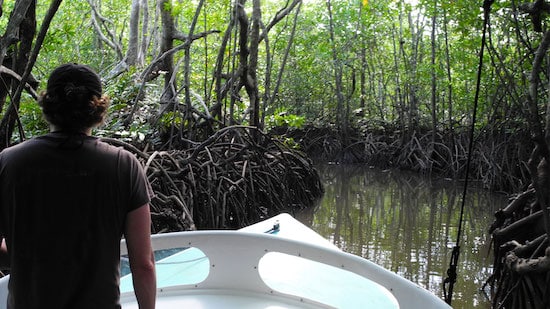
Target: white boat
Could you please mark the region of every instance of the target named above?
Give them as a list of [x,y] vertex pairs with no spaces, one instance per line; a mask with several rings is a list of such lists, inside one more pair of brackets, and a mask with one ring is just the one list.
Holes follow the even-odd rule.
[[[443,300],[425,289],[363,258],[344,252],[288,214],[283,214],[236,231],[197,231],[160,234],[152,236],[154,251],[169,252],[168,256],[157,261],[157,309],[193,308],[202,309],[213,308],[266,309],[299,308],[402,308],[406,309],[451,308]],[[131,274],[121,277],[121,304],[124,309],[138,308],[132,288]],[[7,289],[7,277],[0,278],[0,309],[5,308]],[[121,252],[126,254],[126,246],[122,241]]]

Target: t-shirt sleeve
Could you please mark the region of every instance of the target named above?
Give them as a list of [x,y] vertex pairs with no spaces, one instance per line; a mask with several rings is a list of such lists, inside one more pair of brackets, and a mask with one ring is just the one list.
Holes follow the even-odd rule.
[[128,211],[134,210],[150,202],[152,197],[153,197],[154,193],[148,180],[144,170],[141,164],[133,154],[129,154],[130,180],[130,194],[129,198]]

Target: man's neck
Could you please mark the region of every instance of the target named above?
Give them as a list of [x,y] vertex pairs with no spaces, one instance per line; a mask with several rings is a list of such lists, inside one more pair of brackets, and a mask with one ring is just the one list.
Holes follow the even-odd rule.
[[[60,127],[54,125],[50,125],[50,132],[65,132],[70,130],[68,130],[64,129]],[[87,128],[85,129],[80,130],[76,131],[79,133],[86,134],[84,135],[90,136],[92,131],[92,128]],[[72,130],[71,130],[69,131],[74,131]]]

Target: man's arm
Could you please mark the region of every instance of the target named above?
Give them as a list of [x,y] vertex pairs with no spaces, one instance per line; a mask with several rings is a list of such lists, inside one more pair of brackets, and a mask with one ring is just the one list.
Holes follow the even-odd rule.
[[7,247],[4,238],[0,236],[0,269],[4,269],[9,268],[10,263],[9,262],[9,256],[7,251]]
[[156,292],[156,278],[153,252],[150,237],[150,230],[151,222],[149,205],[146,204],[128,213],[126,220],[125,236],[129,259],[133,280],[134,289],[140,309],[151,309],[155,308]]

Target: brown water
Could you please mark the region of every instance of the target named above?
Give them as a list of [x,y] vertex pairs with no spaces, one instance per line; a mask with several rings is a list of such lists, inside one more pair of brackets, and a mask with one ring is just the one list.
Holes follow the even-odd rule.
[[[327,165],[318,167],[324,183],[326,192],[318,206],[297,215],[300,220],[347,252],[362,256],[422,286],[443,299],[443,283],[448,268],[452,250],[457,238],[460,209],[462,203],[463,183],[440,179],[434,179],[396,170],[384,171],[358,166]],[[492,271],[492,257],[488,229],[492,222],[494,212],[507,204],[507,196],[488,192],[475,187],[475,183],[468,189],[465,201],[464,221],[460,247],[459,265],[457,269],[458,277],[454,290],[452,302],[453,308],[490,308],[490,302],[484,291],[480,290]]]

